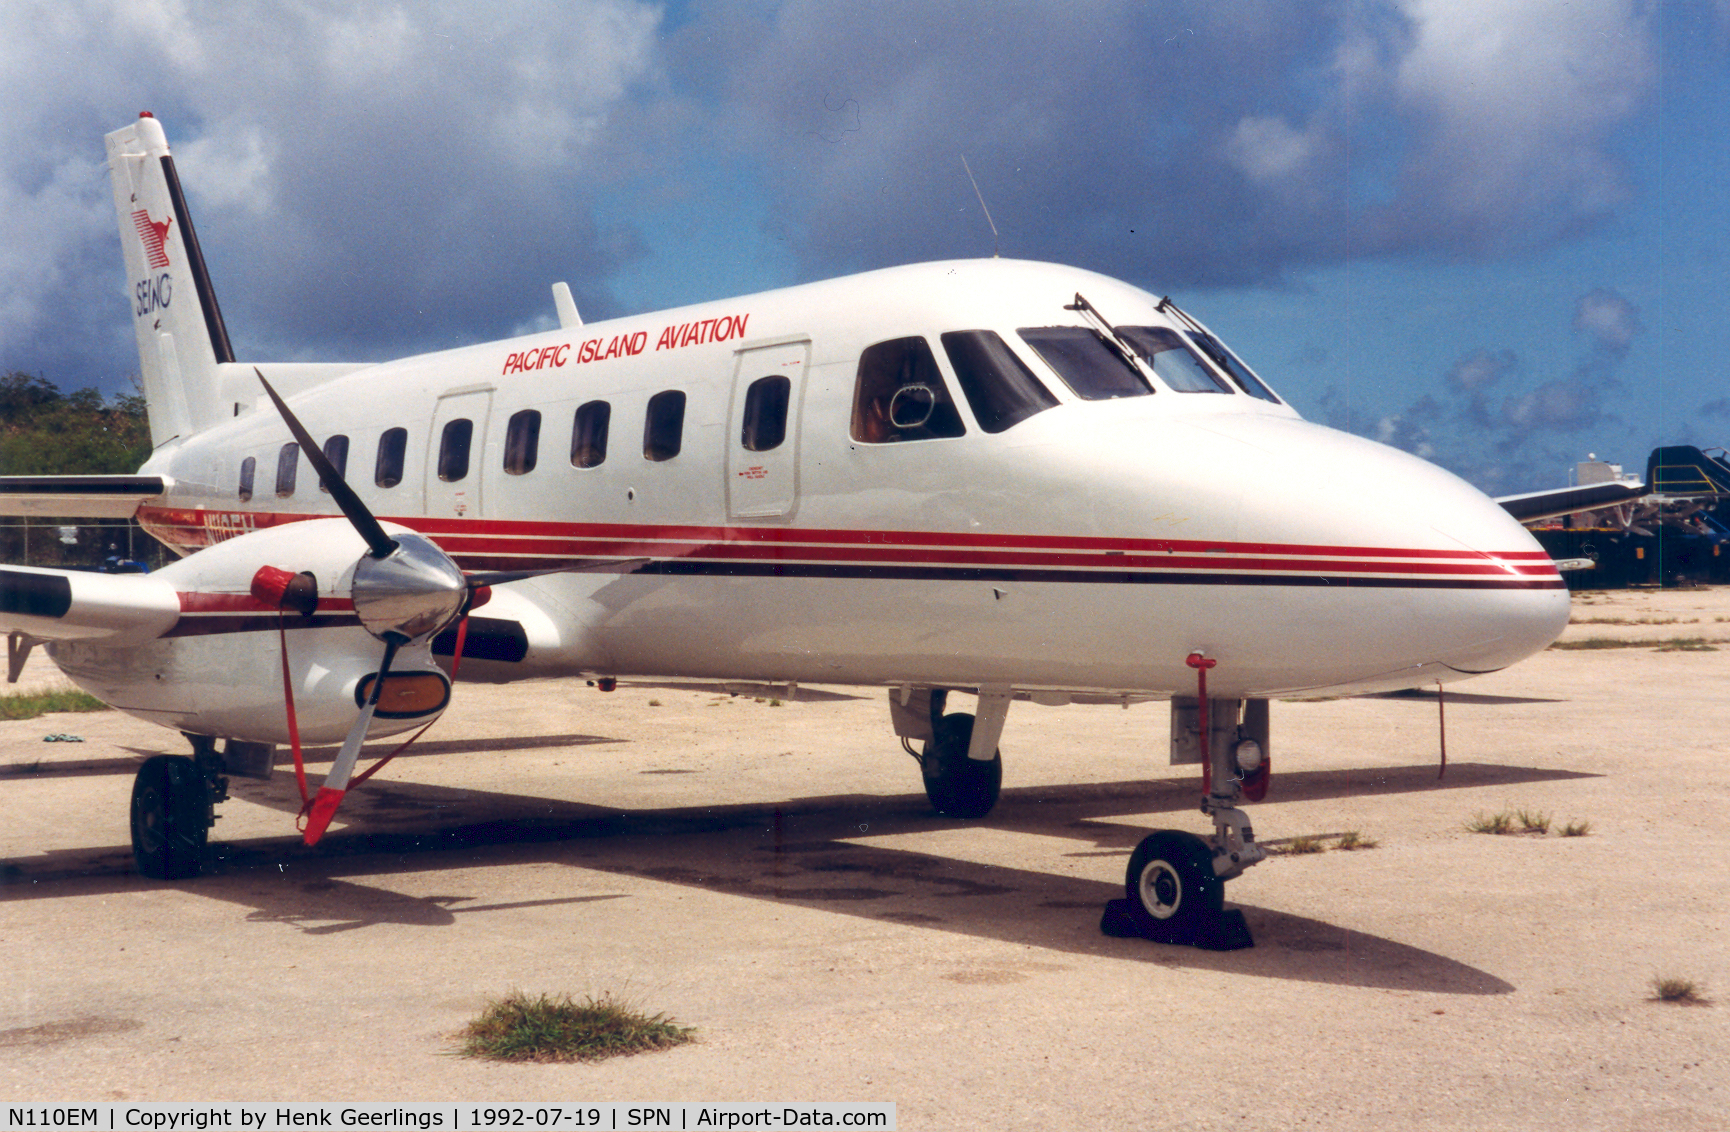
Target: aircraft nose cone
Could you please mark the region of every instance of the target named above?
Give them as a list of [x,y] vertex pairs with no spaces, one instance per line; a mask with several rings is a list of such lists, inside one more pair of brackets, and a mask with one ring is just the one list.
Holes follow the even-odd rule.
[[1243,480],[1259,485],[1241,496],[1242,529],[1268,533],[1272,542],[1313,549],[1331,585],[1359,591],[1359,600],[1338,603],[1337,616],[1354,609],[1357,622],[1339,636],[1342,654],[1351,656],[1352,679],[1367,686],[1407,687],[1498,670],[1545,648],[1558,637],[1569,619],[1569,594],[1548,553],[1502,507],[1454,474],[1397,449],[1302,421],[1252,418],[1225,424],[1247,463],[1261,466]]

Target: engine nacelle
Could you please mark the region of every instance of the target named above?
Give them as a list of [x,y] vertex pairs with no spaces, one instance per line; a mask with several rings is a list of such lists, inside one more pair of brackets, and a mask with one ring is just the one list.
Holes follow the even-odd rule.
[[[354,722],[386,647],[360,624],[349,596],[355,564],[368,548],[345,518],[297,522],[240,536],[172,564],[148,577],[173,586],[180,602],[180,618],[157,640],[117,647],[101,640],[52,642],[47,646],[53,659],[76,684],[120,710],[160,725],[196,734],[273,744],[289,742],[283,671],[283,645],[302,743],[340,742]],[[433,659],[427,638],[402,645],[393,661],[369,734],[382,737],[435,719],[449,702],[450,683]],[[286,612],[264,604],[250,590],[261,564],[313,575],[319,600],[313,613]]]

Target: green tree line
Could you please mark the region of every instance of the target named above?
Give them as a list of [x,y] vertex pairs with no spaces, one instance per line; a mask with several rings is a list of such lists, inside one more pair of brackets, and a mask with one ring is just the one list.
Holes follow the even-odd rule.
[[[65,393],[45,377],[12,370],[0,377],[0,475],[132,474],[146,461],[152,449],[143,397],[124,394],[109,398],[93,387]],[[137,557],[159,565],[167,552],[130,523],[32,517],[28,519],[0,518],[0,561],[43,566],[99,566],[106,557]]]
[[152,451],[143,397],[122,394],[110,400],[93,387],[66,394],[44,377],[13,371],[0,378],[0,475],[65,474],[129,474],[135,472]]

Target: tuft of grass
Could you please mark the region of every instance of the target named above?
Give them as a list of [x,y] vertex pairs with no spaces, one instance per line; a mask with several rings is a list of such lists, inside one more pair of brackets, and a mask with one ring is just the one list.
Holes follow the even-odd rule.
[[652,707],[657,707],[662,706],[662,702],[658,699],[653,699],[653,698],[647,701],[647,706]]
[[1621,617],[1598,617],[1570,618],[1570,624],[1654,625],[1675,624],[1696,624],[1700,622],[1700,618],[1683,619],[1679,617]]
[[783,706],[782,701],[778,698],[771,698],[768,702],[768,707],[775,708]]
[[1687,651],[1692,652],[1718,651],[1716,647],[1702,637],[1680,637],[1650,640],[1626,640],[1618,638],[1595,637],[1566,641],[1555,641],[1548,648],[1555,650],[1592,650],[1649,648],[1659,652]]
[[1511,811],[1503,810],[1494,814],[1478,813],[1464,825],[1470,832],[1496,835],[1502,835],[1512,832],[1515,816]]
[[1718,651],[1718,649],[1703,638],[1675,638],[1661,644],[1655,651],[1662,652],[1701,652]]
[[30,719],[52,712],[89,712],[110,710],[106,703],[81,691],[61,690],[36,693],[19,693],[0,696],[0,719],[9,720]]
[[1343,832],[1338,836],[1334,848],[1338,850],[1350,851],[1375,848],[1379,846],[1379,840],[1364,837],[1358,830],[1348,830]]
[[543,994],[532,999],[521,991],[514,991],[494,1001],[464,1029],[461,1052],[464,1056],[513,1061],[592,1061],[670,1048],[692,1040],[695,1028],[677,1025],[664,1014],[647,1015],[608,994],[576,1001],[568,995],[556,998]]
[[1540,811],[1531,811],[1521,808],[1516,816],[1524,832],[1528,833],[1547,834],[1551,824],[1550,816]]
[[1653,1000],[1681,1005],[1706,1005],[1709,1001],[1705,995],[1705,986],[1694,980],[1675,975],[1653,976],[1650,984]]
[[1300,855],[1320,853],[1326,849],[1322,838],[1308,835],[1290,839],[1281,844],[1263,847],[1270,855]]
[[1583,820],[1574,820],[1564,825],[1560,831],[1561,837],[1581,837],[1588,836],[1591,831],[1591,822]]

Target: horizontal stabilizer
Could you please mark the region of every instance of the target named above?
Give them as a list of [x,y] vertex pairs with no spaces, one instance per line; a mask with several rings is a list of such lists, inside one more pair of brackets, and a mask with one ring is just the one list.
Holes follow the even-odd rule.
[[1519,522],[1526,523],[1627,503],[1649,494],[1650,490],[1646,485],[1622,482],[1607,482],[1500,497],[1496,501]]
[[151,475],[43,475],[39,476],[0,476],[0,517],[38,516],[57,518],[131,518],[143,503],[160,501],[172,484],[168,477]]

